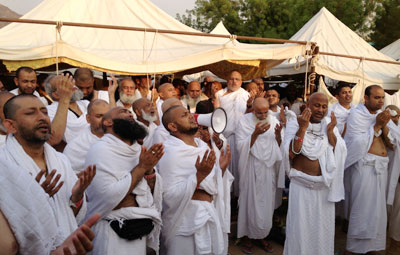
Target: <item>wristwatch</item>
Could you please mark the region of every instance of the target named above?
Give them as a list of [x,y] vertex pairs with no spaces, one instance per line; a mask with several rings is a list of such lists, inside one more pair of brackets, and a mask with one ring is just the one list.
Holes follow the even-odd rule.
[[374,135],[375,137],[379,137],[382,133],[382,132],[381,128],[378,132],[374,131]]

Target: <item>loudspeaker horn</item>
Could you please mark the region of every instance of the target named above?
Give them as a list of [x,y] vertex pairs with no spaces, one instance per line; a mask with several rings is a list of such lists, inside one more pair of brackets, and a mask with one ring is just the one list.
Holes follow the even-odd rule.
[[199,125],[210,127],[212,128],[214,132],[218,134],[222,133],[225,129],[227,125],[227,115],[224,109],[220,107],[215,109],[212,113],[206,114],[194,114],[194,117],[196,121]]

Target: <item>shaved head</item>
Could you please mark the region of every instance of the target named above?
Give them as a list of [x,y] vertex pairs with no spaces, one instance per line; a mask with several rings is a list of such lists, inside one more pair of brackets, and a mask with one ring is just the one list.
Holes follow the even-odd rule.
[[164,101],[161,108],[163,113],[164,113],[170,108],[173,106],[182,106],[182,104],[180,100],[174,97],[173,98],[169,98]]
[[266,99],[262,97],[258,97],[254,100],[253,104],[253,108],[254,108],[257,109],[255,108],[269,107],[269,103],[268,103],[267,99]]
[[104,114],[103,119],[103,121],[107,119],[113,119],[118,115],[119,111],[123,109],[123,107],[117,106],[112,108]]
[[326,95],[320,92],[317,92],[312,94],[309,98],[307,105],[310,108],[311,112],[310,122],[313,123],[320,123],[321,121],[326,115],[328,111],[328,99]]
[[97,106],[107,106],[109,105],[105,100],[99,99],[97,99],[95,100],[90,103],[89,104],[87,110],[87,114],[91,114],[93,108]]
[[269,105],[268,100],[262,97],[259,97],[255,99],[253,103],[253,113],[256,117],[259,120],[263,120],[267,118],[268,117]]
[[309,98],[308,102],[311,103],[311,101],[316,100],[323,100],[327,102],[328,102],[328,99],[326,95],[320,92],[316,92],[312,94]]
[[9,92],[5,91],[6,92],[0,92],[0,119],[3,120],[4,120],[4,115],[3,108],[6,102],[11,98],[15,96],[15,95]]
[[162,100],[165,100],[169,98],[176,97],[177,95],[175,88],[172,83],[164,83],[158,87],[158,91],[159,95]]
[[143,108],[149,101],[147,98],[141,98],[137,100],[132,104],[132,107],[133,111],[139,110]]
[[174,105],[170,107],[163,113],[162,119],[162,123],[167,130],[170,131],[168,128],[168,124],[174,122],[177,117],[177,115],[176,113],[178,109],[182,108],[186,109],[181,105]]

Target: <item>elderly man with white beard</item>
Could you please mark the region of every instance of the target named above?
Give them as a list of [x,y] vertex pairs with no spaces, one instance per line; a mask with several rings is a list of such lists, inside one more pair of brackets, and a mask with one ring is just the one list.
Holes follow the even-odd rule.
[[[246,113],[246,107],[250,94],[241,87],[242,83],[242,78],[241,74],[237,71],[232,71],[228,79],[226,88],[218,91],[216,94],[217,98],[215,104],[214,103],[215,108],[222,107],[226,112],[228,121],[226,128],[223,133],[223,134],[227,139],[230,146],[232,157],[229,168],[235,178],[234,186],[233,191],[235,196],[238,197],[239,195],[239,188],[240,176],[238,170],[238,159],[237,148],[236,144],[235,131],[239,122],[240,118]],[[248,107],[249,108],[253,107],[250,104]]]
[[88,190],[88,216],[97,211],[103,218],[93,227],[95,235],[93,255],[105,255],[118,253],[118,255],[133,254],[146,255],[146,246],[158,252],[159,246],[159,237],[161,226],[161,215],[162,185],[160,176],[156,173],[154,167],[163,155],[163,144],[156,144],[147,149],[136,142],[146,136],[146,131],[142,126],[136,123],[130,111],[122,107],[114,107],[103,116],[102,122],[105,135],[89,149],[86,159],[86,165],[96,164],[97,174]]
[[[253,112],[245,114],[240,120],[236,132],[236,140],[239,156],[240,190],[239,203],[238,226],[238,230],[237,234],[238,238],[245,237],[258,240],[263,250],[270,252],[274,252],[271,246],[265,239],[268,235],[272,227],[272,220],[275,207],[275,195],[278,187],[284,189],[284,171],[279,172],[282,155],[279,147],[281,142],[281,126],[278,121],[269,111],[268,101],[263,98],[255,98],[253,105]],[[246,238],[243,244],[243,251],[248,254],[252,252],[252,242]]]
[[[67,76],[55,76],[53,75],[48,77],[45,81],[45,88],[46,92],[54,101],[51,105],[47,106],[48,114],[52,122],[57,119],[57,115],[63,114],[64,116],[66,113],[66,125],[63,134],[63,140],[66,144],[71,141],[83,131],[89,125],[86,120],[87,107],[90,102],[86,100],[81,100],[83,97],[83,93],[78,88],[74,86],[74,82],[71,77]],[[59,88],[57,85],[59,82],[69,84],[75,88],[72,95],[67,102],[67,98],[62,98]],[[58,109],[62,106],[63,112]],[[66,110],[64,111],[65,106]]]
[[156,110],[151,101],[146,98],[140,98],[134,102],[133,106],[132,106],[135,113],[137,117],[137,123],[141,125],[146,129],[147,133],[147,135],[143,141],[143,145],[147,148],[149,148],[152,144],[153,146],[153,136],[156,129],[158,127],[154,122],[158,120]]
[[215,151],[210,151],[208,145],[195,136],[198,126],[192,114],[182,106],[171,106],[164,114],[162,122],[171,135],[165,143],[165,154],[159,163],[159,171],[164,183],[163,204],[162,253],[168,255],[183,254],[187,255],[204,254],[227,254],[228,242],[228,235],[230,224],[230,188],[233,178],[226,170],[230,160],[229,145],[225,154],[223,150],[217,163]]
[[184,95],[181,99],[182,105],[186,108],[192,113],[196,113],[196,106],[199,102],[204,100],[208,100],[208,97],[201,91],[201,87],[200,83],[196,81],[193,81],[188,84],[186,91],[186,95]]
[[119,100],[116,102],[116,106],[120,106],[125,108],[129,110],[133,115],[134,113],[134,118],[136,118],[136,116],[133,110],[132,105],[138,98],[135,95],[136,88],[135,85],[134,81],[130,78],[125,78],[120,81],[118,89],[119,91]]
[[69,159],[72,167],[74,171],[78,174],[85,169],[84,166],[86,156],[91,146],[96,142],[100,140],[104,133],[102,126],[102,119],[104,115],[110,108],[109,104],[105,101],[100,99],[96,99],[88,105],[86,119],[90,126],[85,129],[66,146],[63,152]]

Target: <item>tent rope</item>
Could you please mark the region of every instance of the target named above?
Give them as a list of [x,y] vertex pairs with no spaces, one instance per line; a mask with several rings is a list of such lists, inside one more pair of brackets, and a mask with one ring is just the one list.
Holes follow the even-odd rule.
[[[307,50],[310,46],[311,49],[311,42],[307,42],[306,46],[306,51],[304,57],[306,61],[305,79],[304,97],[304,100],[306,103],[307,99],[307,94],[311,93],[310,92],[309,82],[308,77],[308,70],[309,60],[310,56],[308,50]],[[312,55],[312,50],[311,53]]]
[[59,64],[58,46],[58,41],[61,40],[61,29],[63,25],[63,22],[61,21],[57,21],[56,24],[55,44],[56,58],[56,75],[60,74],[59,73],[59,67],[58,62]]

